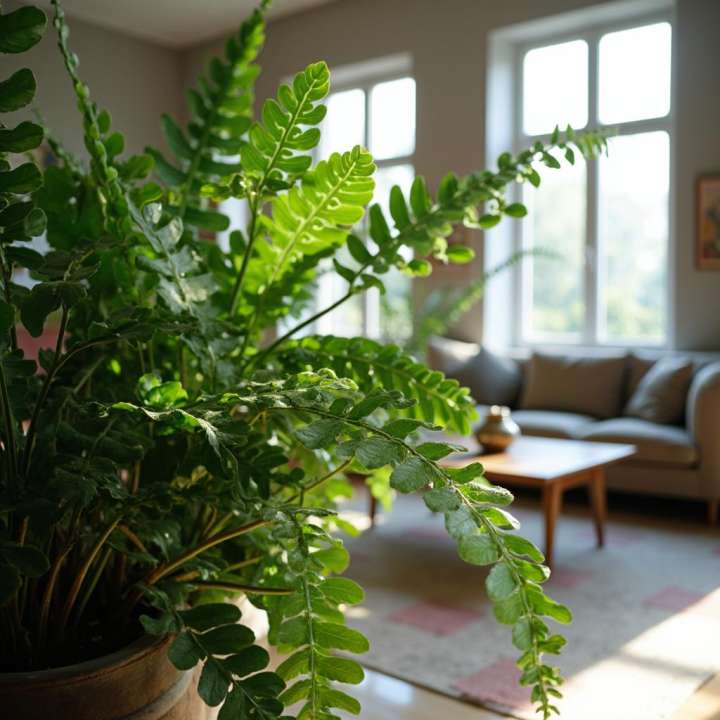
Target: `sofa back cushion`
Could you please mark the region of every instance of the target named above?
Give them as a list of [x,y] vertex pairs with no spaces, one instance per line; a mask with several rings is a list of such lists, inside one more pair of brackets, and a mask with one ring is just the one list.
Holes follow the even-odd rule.
[[625,356],[597,358],[574,357],[534,353],[525,367],[525,382],[520,404],[523,409],[555,410],[579,413],[599,418],[610,418],[619,415],[622,402],[623,383],[626,364]]
[[680,425],[684,423],[686,399],[694,371],[694,364],[690,359],[681,357],[666,357],[659,360],[646,371],[639,381],[624,410],[625,415],[656,423]]
[[428,342],[427,352],[426,357],[428,365],[433,369],[447,374],[451,369],[455,368],[474,357],[480,351],[480,345],[476,343],[463,341],[439,336],[432,336]]
[[466,361],[448,369],[446,373],[449,377],[457,379],[461,385],[469,388],[472,396],[477,403],[485,405],[503,405],[515,408],[520,393],[522,378],[522,374],[518,363],[510,358],[502,357],[491,352],[485,348],[481,348],[478,353]]

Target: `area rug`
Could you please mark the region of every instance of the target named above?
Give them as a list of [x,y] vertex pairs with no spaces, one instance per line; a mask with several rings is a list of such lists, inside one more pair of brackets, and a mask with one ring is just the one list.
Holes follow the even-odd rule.
[[[546,587],[550,595],[572,608],[575,618],[572,625],[561,629],[568,639],[568,646],[557,660],[566,679],[560,704],[563,720],[659,720],[668,718],[712,675],[720,670],[720,532],[700,523],[682,523],[629,516],[613,516],[608,526],[606,548],[596,550],[591,521],[581,506],[562,515],[556,539],[556,567]],[[443,528],[441,517],[430,515],[419,498],[400,498],[392,513],[382,517],[379,526],[348,542],[352,560],[348,574],[366,589],[366,602],[350,611],[349,623],[367,635],[372,647],[362,661],[367,667],[517,718],[534,718],[528,689],[519,687],[509,629],[496,623],[484,592],[485,570],[461,562]],[[539,544],[542,531],[541,515],[531,500],[515,508],[525,536]]]

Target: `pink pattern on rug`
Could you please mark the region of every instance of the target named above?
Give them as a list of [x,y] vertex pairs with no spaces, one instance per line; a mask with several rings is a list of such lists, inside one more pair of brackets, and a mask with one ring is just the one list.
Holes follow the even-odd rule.
[[548,583],[554,588],[574,589],[592,580],[593,578],[593,573],[585,571],[581,571],[566,567],[557,567],[552,570]]
[[720,556],[720,546],[716,546],[712,551],[713,554],[716,555]]
[[466,699],[481,703],[491,702],[512,710],[527,709],[530,705],[530,688],[519,686],[518,681],[521,673],[512,658],[500,658],[498,661],[469,676],[464,677],[453,683],[454,688],[460,691]]
[[[616,549],[622,549],[634,544],[640,542],[644,539],[644,533],[625,528],[621,528],[612,526],[605,526],[605,547]],[[577,534],[578,539],[592,543],[594,546],[596,543],[596,534],[593,527],[586,527]]]
[[391,613],[387,618],[390,622],[410,625],[429,633],[440,636],[450,636],[482,618],[482,613],[475,610],[450,606],[429,602],[421,602],[416,604],[404,607]]
[[643,600],[643,605],[647,607],[653,607],[675,612],[681,612],[700,602],[705,596],[701,593],[692,592],[677,586],[669,586]]

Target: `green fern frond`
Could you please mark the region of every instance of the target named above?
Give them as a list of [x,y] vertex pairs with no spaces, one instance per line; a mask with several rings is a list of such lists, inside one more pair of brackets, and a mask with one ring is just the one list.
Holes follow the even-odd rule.
[[279,88],[277,100],[269,98],[264,104],[262,112],[262,123],[254,123],[249,134],[249,143],[241,149],[242,164],[245,172],[256,176],[259,180],[256,192],[261,193],[266,184],[271,190],[285,188],[288,177],[300,175],[308,170],[311,164],[311,156],[307,153],[319,143],[320,133],[316,126],[322,121],[326,113],[325,105],[316,105],[328,94],[330,79],[329,71],[324,61],[312,64],[296,75],[291,86],[283,85]]
[[310,336],[291,343],[283,354],[283,361],[291,369],[302,367],[317,371],[324,367],[329,367],[340,377],[352,378],[365,393],[380,389],[401,391],[407,398],[414,399],[417,403],[399,413],[435,425],[442,425],[453,431],[465,434],[470,433],[472,421],[477,417],[474,403],[467,388],[460,387],[456,380],[445,378],[441,372],[432,371],[396,346],[381,344],[366,338],[345,338],[330,336]]
[[175,161],[170,162],[156,149],[147,149],[155,159],[158,176],[173,192],[178,204],[171,208],[189,225],[212,231],[226,230],[228,223],[224,215],[204,208],[199,189],[205,183],[217,182],[240,171],[242,167],[235,162],[224,162],[219,159],[237,156],[245,143],[244,137],[252,123],[253,87],[260,68],[253,64],[264,42],[264,20],[262,10],[256,10],[226,43],[224,59],[214,58],[210,64],[208,74],[200,78],[199,88],[189,90],[188,97],[192,118],[185,133],[169,115],[163,115],[163,131]]
[[[159,602],[165,611],[158,619],[145,615],[140,618],[144,629],[150,634],[164,636],[171,631],[177,635],[167,655],[178,670],[187,671],[202,663],[198,686],[198,694],[209,707],[221,706],[217,720],[274,720],[282,714],[283,704],[276,698],[284,688],[284,683],[276,673],[265,670],[270,660],[266,649],[254,644],[255,636],[251,629],[239,623],[242,613],[235,604],[221,602],[200,604],[188,610],[178,611],[170,602]],[[162,601],[162,593],[155,592],[155,596]]]
[[339,541],[330,537],[319,525],[297,519],[295,525],[296,546],[291,550],[293,562],[287,573],[295,572],[297,589],[294,595],[274,600],[272,606],[273,630],[271,634],[272,640],[291,649],[292,653],[277,669],[278,675],[287,683],[294,681],[279,698],[287,706],[302,702],[298,717],[316,720],[333,717],[332,708],[359,714],[360,706],[357,700],[334,686],[335,682],[354,684],[362,682],[364,673],[360,665],[352,658],[335,656],[334,651],[361,653],[368,651],[369,643],[362,634],[346,626],[340,604],[352,605],[362,601],[363,593],[360,587],[348,578],[328,577],[332,572],[342,572],[348,564],[348,554]]
[[540,184],[540,176],[534,166],[538,163],[556,169],[562,167],[555,155],[556,151],[562,152],[568,164],[575,164],[574,146],[584,157],[594,157],[607,149],[607,134],[602,132],[589,132],[578,135],[569,127],[564,134],[557,129],[548,145],[539,141],[516,156],[505,153],[498,157],[498,170],[473,173],[459,178],[451,172],[440,181],[436,199],[431,196],[422,177],[416,178],[406,199],[398,185],[393,187],[390,194],[389,212],[396,234],[391,232],[389,223],[378,204],[370,209],[370,235],[381,248],[372,261],[378,267],[396,265],[412,274],[426,275],[431,272],[431,264],[422,259],[405,263],[397,253],[398,246],[406,245],[422,256],[429,255],[445,262],[466,262],[473,257],[466,249],[448,247],[447,238],[452,234],[454,224],[462,223],[467,227],[484,230],[494,227],[505,217],[522,218],[528,213],[523,203],[509,201],[506,196],[508,185],[517,182],[528,182],[536,187]]
[[130,199],[140,206],[158,200],[163,192],[154,182],[130,189],[131,182],[147,177],[154,163],[149,155],[134,156],[122,163],[118,159],[125,147],[124,136],[119,132],[111,130],[111,115],[105,110],[100,110],[90,97],[89,87],[81,81],[78,72],[79,60],[69,47],[69,31],[62,6],[57,0],[51,0],[55,10],[54,25],[58,35],[58,42],[67,72],[73,84],[79,110],[82,114],[85,146],[90,156],[91,176],[98,186],[98,198],[107,229],[117,238],[126,242],[136,231],[130,212]]
[[[24,153],[39,146],[44,136],[44,128],[37,124],[25,121],[12,128],[6,128],[0,121],[0,271],[6,300],[10,300],[9,293],[13,262],[24,266],[22,252],[26,248],[8,247],[12,242],[28,242],[31,238],[42,234],[46,227],[45,214],[26,196],[42,186],[42,174],[33,162],[26,162],[13,167],[7,158],[10,153]],[[36,7],[22,7],[4,15],[2,27],[7,29],[0,38],[0,54],[26,52],[40,40],[47,22],[45,14]],[[35,96],[36,82],[31,70],[22,67],[6,79],[0,80],[0,113],[13,112],[28,106]]]
[[138,267],[151,270],[160,276],[157,291],[171,312],[175,314],[185,313],[197,318],[201,317],[200,307],[209,297],[211,284],[209,275],[198,271],[203,269],[189,244],[180,246],[183,228],[183,222],[176,217],[166,224],[161,224],[162,208],[158,203],[146,205],[142,210],[131,203],[129,207],[134,223],[148,241],[154,256],[140,254],[137,259]]
[[335,153],[326,161],[322,161],[288,192],[272,199],[272,218],[262,218],[268,241],[255,243],[255,254],[248,264],[244,293],[252,301],[258,293],[262,298],[253,304],[261,306],[255,313],[259,315],[266,298],[273,294],[274,285],[280,282],[295,262],[311,256],[316,256],[340,246],[346,239],[352,226],[362,218],[365,206],[371,199],[374,188],[373,173],[375,169],[371,155],[358,145],[352,150],[343,154]]

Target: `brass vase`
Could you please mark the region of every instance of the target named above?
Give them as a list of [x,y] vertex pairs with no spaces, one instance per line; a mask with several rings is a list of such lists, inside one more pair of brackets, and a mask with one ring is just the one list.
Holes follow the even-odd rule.
[[510,409],[505,406],[492,405],[489,409],[483,424],[475,430],[475,438],[481,444],[483,453],[494,453],[503,452],[521,433],[520,428],[511,416]]

